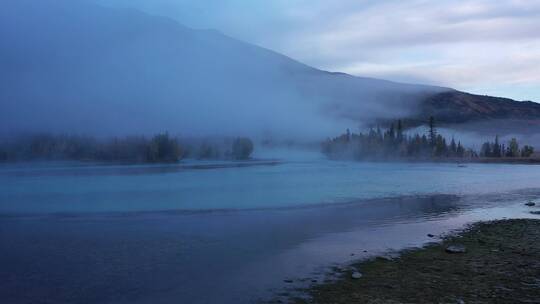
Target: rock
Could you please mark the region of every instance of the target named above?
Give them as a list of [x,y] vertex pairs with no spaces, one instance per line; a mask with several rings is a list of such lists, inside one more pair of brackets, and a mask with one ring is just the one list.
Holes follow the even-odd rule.
[[465,301],[461,299],[457,299],[456,302],[458,304],[465,304]]
[[284,282],[287,283],[293,283],[293,280],[289,279],[285,279]]
[[530,213],[536,215],[540,215],[540,211],[530,211]]
[[428,233],[430,234],[427,234],[428,237],[433,238],[434,236],[435,235]]
[[447,253],[464,253],[466,252],[466,248],[462,245],[451,245],[447,247],[446,250]]
[[334,267],[334,271],[337,272],[342,272],[346,271],[346,269],[339,267],[335,266],[337,267]]
[[376,259],[380,261],[392,261],[392,258],[387,256],[377,256]]
[[531,207],[536,205],[535,202],[530,201],[524,204],[527,206],[530,206]]
[[360,272],[356,271],[352,273],[351,278],[354,279],[359,279],[363,276],[362,275]]

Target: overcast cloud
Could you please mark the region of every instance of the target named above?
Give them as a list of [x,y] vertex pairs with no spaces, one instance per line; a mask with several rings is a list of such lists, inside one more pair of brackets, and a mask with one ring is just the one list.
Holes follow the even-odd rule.
[[388,0],[373,1],[345,0],[340,1],[320,0],[288,0],[260,1],[221,0],[100,0],[109,4],[135,7],[152,14],[169,16],[188,26],[196,28],[214,28],[234,37],[269,48],[321,69],[408,82],[416,82],[448,86],[481,94],[505,96],[521,100],[531,100],[540,102],[540,0],[480,0],[468,1],[446,0],[435,1],[419,0],[402,1]]

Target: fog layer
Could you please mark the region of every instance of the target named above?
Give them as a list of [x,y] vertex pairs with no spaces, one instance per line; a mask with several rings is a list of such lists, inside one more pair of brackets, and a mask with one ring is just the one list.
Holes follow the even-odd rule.
[[82,1],[22,0],[4,0],[0,12],[0,89],[2,133],[7,134],[17,132],[64,132],[100,135],[148,134],[167,130],[174,134],[197,135],[241,135],[315,140],[377,118],[400,117],[408,114],[413,105],[426,95],[444,89],[440,88],[400,84],[320,71],[268,50],[244,43],[214,31],[193,30],[167,18],[150,16],[135,10],[109,8]]

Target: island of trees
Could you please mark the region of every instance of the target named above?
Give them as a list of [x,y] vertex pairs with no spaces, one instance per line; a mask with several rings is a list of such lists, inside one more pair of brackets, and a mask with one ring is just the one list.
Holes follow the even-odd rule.
[[21,136],[0,142],[0,162],[26,161],[37,160],[64,160],[110,162],[143,163],[164,163],[177,162],[184,158],[207,159],[224,159],[245,160],[250,158],[254,148],[252,141],[248,138],[192,139],[185,139],[171,136],[167,133],[161,133],[149,138],[142,136],[117,137],[105,139],[98,139],[90,136],[68,135],[38,134]]
[[505,158],[530,157],[534,152],[533,147],[526,145],[520,149],[518,142],[514,137],[507,145],[499,142],[500,137],[496,136],[494,142],[487,142],[482,145],[482,149],[478,151],[464,147],[462,143],[454,138],[448,139],[437,132],[434,118],[430,116],[428,134],[406,134],[401,120],[391,124],[387,129],[383,130],[379,127],[370,129],[365,133],[351,133],[348,129],[345,134],[329,139],[322,143],[322,152],[330,158],[335,159],[378,160],[436,160],[467,159],[472,160],[486,158]]

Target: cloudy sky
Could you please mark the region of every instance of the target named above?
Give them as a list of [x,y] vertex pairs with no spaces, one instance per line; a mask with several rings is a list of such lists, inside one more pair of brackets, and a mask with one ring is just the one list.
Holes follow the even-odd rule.
[[354,75],[375,77],[399,81],[443,85],[476,93],[509,97],[520,100],[531,100],[540,102],[540,0],[475,0],[469,1],[447,0],[430,1],[424,0],[271,0],[98,0],[114,5],[134,7],[155,15],[165,15],[193,28],[213,28],[233,37],[275,50],[312,66],[326,70],[347,72]]

